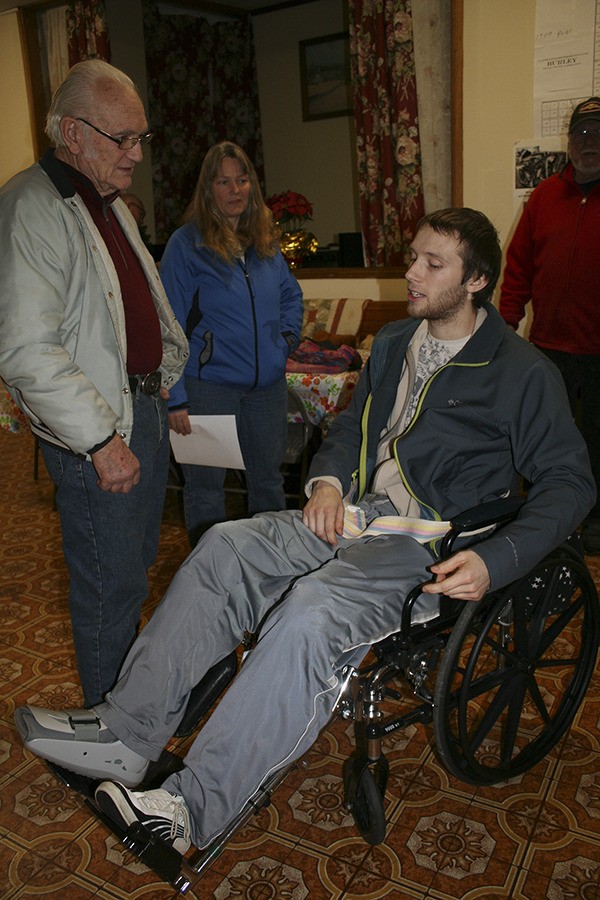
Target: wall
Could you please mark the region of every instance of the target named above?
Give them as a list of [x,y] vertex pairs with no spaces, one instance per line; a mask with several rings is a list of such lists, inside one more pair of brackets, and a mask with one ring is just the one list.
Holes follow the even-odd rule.
[[517,217],[513,208],[514,141],[533,137],[533,56],[535,32],[535,0],[464,0],[464,85],[463,98],[464,204],[481,210],[489,216],[499,230],[504,249]]
[[406,281],[402,278],[383,277],[377,278],[372,275],[373,270],[368,270],[368,275],[349,278],[323,277],[317,277],[317,269],[304,271],[300,270],[295,274],[301,286],[305,299],[313,299],[346,297],[351,298],[379,300],[406,300]]
[[28,102],[17,14],[13,12],[0,12],[0,83],[3,87],[0,91],[0,121],[5,124],[3,138],[0,144],[0,185],[21,170],[32,164],[35,160],[28,107]]
[[[464,0],[464,204],[483,209],[498,226],[504,246],[514,223],[512,188],[512,148],[514,141],[532,136],[533,49],[536,0]],[[349,127],[349,119],[341,118],[302,123],[297,59],[297,40],[343,30],[335,16],[341,0],[318,0],[307,9],[302,7],[255,17],[258,53],[268,50],[268,63],[259,65],[259,81],[262,95],[269,192],[290,188],[302,191],[316,204],[318,216],[327,215],[317,234],[326,243],[342,223],[352,222],[347,190],[335,188],[337,172],[350,164],[344,149],[346,143],[343,129]],[[18,129],[14,140],[6,137],[0,145],[0,173],[14,172],[30,162],[32,151],[25,122],[26,101],[15,99],[24,84],[20,70],[18,33],[9,23],[17,21],[13,14],[0,17],[0,73],[3,85],[11,84],[11,91],[1,91],[0,104],[12,104],[1,120]],[[120,0],[108,0],[107,5],[115,63],[131,73],[143,91],[141,48],[139,34],[140,0],[128,0],[128,16],[119,15]],[[308,296],[320,296],[319,288],[333,292],[327,296],[377,296],[386,299],[395,292],[404,293],[403,282],[376,281],[368,292],[362,280],[301,279]],[[273,69],[282,45],[288,47],[283,78],[273,76]],[[278,140],[287,139],[287,150],[282,153],[274,149]],[[144,183],[136,175],[135,189],[145,191]],[[283,25],[289,22],[293,31],[286,35]]]
[[299,58],[299,41],[347,31],[343,0],[319,0],[309,5],[253,16],[264,149],[267,194],[278,193],[290,189],[303,193],[314,205],[314,218],[310,226],[322,247],[335,241],[339,232],[353,232],[361,230],[355,172],[353,117],[346,116],[303,122],[302,115]]
[[[253,18],[265,163],[267,195],[291,189],[304,194],[314,205],[314,218],[310,226],[322,247],[336,240],[339,232],[360,230],[357,191],[353,174],[355,170],[353,120],[350,116],[303,122],[302,115],[298,41],[345,31],[344,0],[317,0],[308,7],[299,7],[258,15]],[[122,0],[106,0],[106,10],[111,42],[112,62],[127,72],[140,88],[142,99],[146,102],[146,79],[141,0],[128,0],[127,16],[123,16]],[[151,146],[145,152],[145,162],[136,168],[132,189],[142,197],[149,212],[147,227],[154,234],[151,193]]]

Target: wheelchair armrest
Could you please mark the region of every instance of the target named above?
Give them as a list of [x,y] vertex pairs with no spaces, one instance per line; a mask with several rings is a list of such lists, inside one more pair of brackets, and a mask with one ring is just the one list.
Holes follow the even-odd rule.
[[[450,520],[450,528],[442,539],[440,546],[440,559],[446,559],[451,553],[454,542],[461,534],[504,524],[514,519],[525,502],[525,497],[513,497],[491,501],[469,509],[457,515]],[[422,585],[417,585],[408,594],[402,611],[401,624],[401,632],[406,636],[411,628],[412,609],[421,592]]]
[[515,518],[520,509],[526,501],[524,497],[512,497],[487,502],[460,513],[451,520],[451,526],[459,531],[472,530],[494,524],[501,524]]
[[457,537],[466,532],[474,531],[504,524],[514,519],[525,502],[525,497],[512,497],[491,501],[469,509],[452,518],[449,530],[443,538],[440,547],[440,556],[443,560],[448,556]]

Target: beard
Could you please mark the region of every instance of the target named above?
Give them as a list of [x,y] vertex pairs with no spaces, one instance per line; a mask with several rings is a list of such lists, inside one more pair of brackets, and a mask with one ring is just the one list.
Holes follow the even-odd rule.
[[429,295],[420,301],[413,301],[409,304],[408,313],[410,317],[443,323],[451,322],[462,310],[466,304],[471,302],[470,294],[466,287],[462,284],[455,288],[444,290],[434,296]]

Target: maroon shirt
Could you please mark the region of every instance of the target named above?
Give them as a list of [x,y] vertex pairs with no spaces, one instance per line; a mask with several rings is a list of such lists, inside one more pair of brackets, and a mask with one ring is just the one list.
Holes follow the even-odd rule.
[[111,203],[118,197],[118,191],[104,198],[99,194],[89,179],[77,170],[63,162],[62,164],[89,211],[105,243],[116,269],[121,289],[124,307],[127,343],[127,371],[129,375],[143,375],[160,368],[163,353],[159,319],[142,265],[126,237],[111,207]]

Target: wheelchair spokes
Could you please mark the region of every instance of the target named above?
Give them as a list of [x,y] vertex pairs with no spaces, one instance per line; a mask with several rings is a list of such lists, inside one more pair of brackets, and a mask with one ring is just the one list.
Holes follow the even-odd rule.
[[[547,560],[528,577],[486,603],[483,617],[475,604],[466,605],[449,639],[436,684],[434,718],[436,741],[441,759],[454,775],[474,784],[493,783],[506,780],[531,768],[549,752],[569,726],[583,697],[593,671],[598,643],[599,621],[597,595],[585,566],[576,560],[565,565],[564,557]],[[507,606],[507,592],[510,596],[510,612]]]

